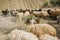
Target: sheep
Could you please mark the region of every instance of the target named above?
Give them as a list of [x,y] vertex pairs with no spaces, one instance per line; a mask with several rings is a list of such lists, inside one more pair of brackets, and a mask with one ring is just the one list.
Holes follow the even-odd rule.
[[8,38],[11,40],[38,40],[37,36],[29,32],[27,32],[23,30],[14,29],[11,33],[8,34]]
[[50,16],[56,16],[57,12],[56,10],[52,11],[52,10],[49,12]]
[[37,35],[38,36],[40,36],[44,34],[48,34],[54,36],[56,36],[56,32],[57,33],[55,28],[52,26],[48,24],[37,24],[29,26],[31,27],[30,32],[31,32]]
[[27,9],[25,11],[31,12],[31,10]]
[[50,35],[46,34],[44,35],[42,35],[38,38],[41,40],[60,40],[56,37],[54,37]]
[[20,9],[19,12],[22,12],[24,10]]
[[38,17],[40,13],[39,11],[33,11],[30,13]]
[[48,35],[56,36],[57,34],[56,29],[52,26],[48,24],[33,24],[33,25],[21,26],[20,25],[20,29],[27,30],[25,31],[32,32],[33,34],[37,34],[35,35],[40,36],[44,34],[50,34]]
[[29,25],[25,26],[27,25],[23,26],[19,26],[21,30],[22,29],[25,30],[29,32],[33,32],[31,33],[38,35],[36,36],[40,36],[44,34],[48,34],[54,36],[58,35],[57,34],[56,29],[52,26],[48,24],[32,24],[34,25]]
[[37,10],[40,11],[42,11],[42,9]]
[[31,24],[32,25],[33,25],[37,22],[35,20],[31,18],[30,22]]
[[40,22],[40,19],[37,18],[37,19],[28,18],[25,23],[28,24],[32,25],[37,24],[41,23]]
[[56,17],[60,15],[60,9],[57,9],[53,10],[48,10],[49,15],[51,18],[58,19]]
[[46,11],[41,11],[40,14],[40,16],[44,17],[42,16],[46,17],[44,16],[49,16],[48,12]]
[[9,12],[7,8],[6,10],[2,10],[3,15],[8,15]]
[[18,12],[20,12],[20,10],[18,9],[15,10]]
[[28,18],[27,20],[26,18],[25,24],[30,24],[30,18]]
[[46,11],[33,11],[32,15],[33,14],[36,16],[42,17],[49,16],[48,12]]
[[24,13],[22,12],[18,13],[17,14],[17,18],[20,20],[22,20],[24,15]]
[[42,11],[42,9],[34,9],[36,10],[31,10],[34,11]]
[[28,16],[24,18],[26,24],[35,24],[36,22],[36,17],[33,15],[32,14],[28,15]]
[[31,18],[26,18],[28,19],[24,22],[27,24],[33,25],[37,22],[35,20]]
[[24,13],[24,17],[28,17],[26,16],[30,15],[30,13],[31,12],[27,11]]
[[40,19],[38,18],[35,20],[37,25],[38,24],[40,23]]
[[17,11],[13,10],[11,10],[10,13],[11,15],[16,17],[17,13]]

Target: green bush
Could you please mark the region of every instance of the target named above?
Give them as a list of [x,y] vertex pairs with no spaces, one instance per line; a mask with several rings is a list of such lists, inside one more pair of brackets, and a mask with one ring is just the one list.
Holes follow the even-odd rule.
[[60,5],[60,0],[50,0],[50,2],[53,6]]
[[54,6],[58,5],[57,4],[57,0],[50,0],[50,3]]
[[57,0],[57,3],[60,7],[60,0]]
[[48,2],[45,2],[43,6],[46,7],[48,6]]

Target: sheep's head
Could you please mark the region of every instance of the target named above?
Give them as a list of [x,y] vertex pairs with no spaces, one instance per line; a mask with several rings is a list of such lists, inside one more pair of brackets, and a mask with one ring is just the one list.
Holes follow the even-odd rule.
[[29,16],[25,17],[24,21],[25,19],[25,23],[30,23],[30,20],[33,20],[31,19],[35,20],[37,18],[35,16],[31,14],[32,15],[27,15]]

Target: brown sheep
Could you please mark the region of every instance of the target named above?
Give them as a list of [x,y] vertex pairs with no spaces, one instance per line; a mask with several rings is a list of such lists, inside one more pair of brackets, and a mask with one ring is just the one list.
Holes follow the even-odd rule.
[[35,20],[38,25],[40,23],[40,19],[38,18]]
[[60,11],[56,10],[55,11],[51,11],[49,12],[51,16],[56,16],[60,15]]
[[51,18],[55,18],[56,20],[56,17],[60,15],[60,9],[55,9],[53,10],[48,10],[49,15]]
[[48,24],[34,24],[36,25],[31,25],[32,29],[31,27],[31,32],[37,35],[38,36],[40,36],[46,34],[53,35],[51,36],[56,36],[56,29],[50,25]]
[[29,32],[33,32],[31,33],[38,35],[36,36],[40,36],[46,34],[53,35],[51,36],[56,36],[57,33],[55,28],[52,26],[48,24],[33,24],[35,25],[31,25],[19,26],[21,30],[22,29],[25,30]]
[[35,16],[46,17],[44,16],[49,16],[49,15],[47,11],[33,11],[32,15],[33,13]]

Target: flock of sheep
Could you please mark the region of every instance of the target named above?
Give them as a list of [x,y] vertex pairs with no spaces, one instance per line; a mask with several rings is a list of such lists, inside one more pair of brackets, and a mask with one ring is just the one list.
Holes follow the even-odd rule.
[[[8,39],[11,40],[59,40],[57,37],[57,33],[56,29],[52,26],[46,23],[42,24],[44,23],[39,23],[40,21],[40,17],[43,17],[45,19],[47,17],[51,17],[55,18],[60,15],[60,9],[56,9],[50,10],[52,9],[44,10],[41,9],[37,10],[28,10],[30,9],[22,10],[23,9],[17,10],[18,9],[14,10],[10,10],[6,9],[7,10],[2,10],[2,14],[5,16],[10,15],[17,18],[21,21],[22,20],[26,25],[26,27],[24,26],[20,26],[20,29],[15,29],[11,31],[8,35]],[[25,19],[26,17],[26,21]],[[29,18],[29,16],[30,16],[30,17]],[[24,20],[25,21],[23,21],[23,20]],[[23,23],[23,25],[24,25],[24,24]],[[28,24],[29,24],[29,25],[28,26]]]

